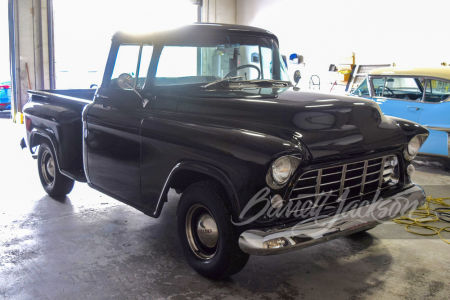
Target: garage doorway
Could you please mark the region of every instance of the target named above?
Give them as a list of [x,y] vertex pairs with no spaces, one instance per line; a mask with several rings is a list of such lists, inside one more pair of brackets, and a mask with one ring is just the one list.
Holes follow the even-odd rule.
[[183,0],[134,0],[129,1],[111,0],[81,0],[75,1],[53,0],[54,18],[55,71],[56,89],[88,89],[93,84],[100,85],[102,78],[113,34],[118,31],[137,32],[145,32],[161,30],[168,28],[196,22],[199,20],[201,1]]
[[8,1],[0,1],[0,35],[1,39],[0,46],[0,118],[3,119],[5,118],[8,119],[11,117],[11,111],[10,107],[11,99],[11,85],[9,53],[9,40],[8,17]]

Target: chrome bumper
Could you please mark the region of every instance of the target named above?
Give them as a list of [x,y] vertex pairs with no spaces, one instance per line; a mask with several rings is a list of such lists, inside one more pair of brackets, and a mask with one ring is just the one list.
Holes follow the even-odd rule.
[[378,225],[382,222],[391,220],[423,205],[426,199],[424,191],[421,187],[415,185],[394,195],[387,199],[378,200],[377,202],[327,218],[296,225],[292,227],[280,229],[266,228],[268,229],[254,229],[248,230],[242,233],[239,238],[239,245],[243,252],[253,255],[274,255],[301,249],[372,228]]

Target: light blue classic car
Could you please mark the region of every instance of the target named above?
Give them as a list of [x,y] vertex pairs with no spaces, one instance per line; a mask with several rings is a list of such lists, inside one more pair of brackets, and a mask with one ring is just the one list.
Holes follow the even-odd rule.
[[428,138],[420,150],[422,154],[435,155],[449,157],[450,147],[449,139],[450,127],[450,67],[426,68],[407,68],[392,67],[388,68],[381,68],[371,71],[367,77],[355,91],[351,93],[352,95],[371,99],[377,102],[385,115],[402,118],[413,121],[425,126],[429,129],[430,133]]

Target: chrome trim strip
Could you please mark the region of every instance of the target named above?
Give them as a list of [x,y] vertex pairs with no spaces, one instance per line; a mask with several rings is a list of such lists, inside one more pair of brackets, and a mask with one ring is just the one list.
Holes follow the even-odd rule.
[[154,213],[155,214],[156,214],[160,205],[164,192],[169,181],[173,172],[180,166],[180,163],[177,163],[173,169],[172,169],[167,178],[164,185],[159,197]]
[[356,187],[361,186],[361,184],[355,184],[357,185],[348,186],[350,187],[346,187],[343,189],[348,189]]
[[292,190],[295,191],[311,188],[315,188],[315,185],[310,185],[312,186],[308,186],[294,189]]
[[338,198],[339,200],[343,193],[344,184],[345,185],[347,169],[347,165],[344,165],[343,167],[341,179],[341,183],[339,191],[339,198]]
[[84,107],[82,113],[82,131],[83,129],[82,136],[82,144],[83,166],[84,172],[88,184],[91,184],[92,182],[89,175],[88,160],[88,150],[86,142],[89,133],[87,121],[87,115],[90,108],[94,105],[95,101],[92,101],[92,102]]
[[321,186],[329,185],[332,184],[341,182],[341,180],[336,180],[338,181],[335,181],[327,183],[322,183]]
[[319,169],[317,179],[315,193],[316,191],[315,203],[314,203],[316,207],[318,201],[320,198],[320,190],[321,180],[323,169]]
[[[297,181],[299,181],[312,179],[316,179],[317,177],[318,176],[314,176],[312,177],[302,178]],[[307,174],[306,172],[305,174]]]
[[322,194],[322,195],[325,194],[336,192],[340,191],[338,190],[332,190],[326,191],[325,189],[323,193]]
[[380,189],[382,187],[383,179],[384,168],[385,168],[386,157],[383,157],[382,164],[380,171],[379,184],[378,188]]
[[[403,209],[413,209],[416,207],[410,207],[411,203],[416,203],[418,207],[425,203],[425,193],[421,187],[413,185],[413,186],[390,197],[351,211],[320,220],[312,221],[283,229],[269,228],[250,229],[243,232],[239,238],[239,246],[243,252],[253,255],[271,255],[284,253],[305,248],[375,227],[381,222],[391,220],[399,216],[398,214],[389,216],[386,216],[386,211],[395,206],[395,211],[400,211]],[[273,248],[269,248],[268,241],[281,241],[285,244],[280,244]],[[399,203],[401,209],[396,210]]]
[[293,198],[289,200],[291,201],[299,200],[311,197],[313,197],[317,194],[307,194],[306,196],[299,197],[297,198]]
[[365,184],[373,183],[374,182],[379,181],[379,178],[377,178],[377,179],[369,181],[366,181]]
[[367,173],[368,164],[368,160],[367,160],[365,161],[364,162],[364,169],[362,177],[361,185],[360,194],[364,194],[364,189]]
[[336,172],[334,173],[333,173],[322,175],[322,177],[333,175],[340,174],[343,172]]
[[380,170],[377,171],[365,174],[367,175],[365,176],[370,176],[371,175],[379,173],[378,174],[380,173]]
[[[348,172],[353,171],[359,170],[364,168],[364,166],[362,167],[350,169],[347,169]],[[362,160],[361,162],[363,162]]]
[[431,126],[421,125],[423,126],[430,129],[440,131],[442,131],[450,133],[450,128],[443,127],[439,127]]
[[345,179],[345,181],[350,180],[356,179],[361,177],[364,175],[360,175],[360,176],[353,177]]

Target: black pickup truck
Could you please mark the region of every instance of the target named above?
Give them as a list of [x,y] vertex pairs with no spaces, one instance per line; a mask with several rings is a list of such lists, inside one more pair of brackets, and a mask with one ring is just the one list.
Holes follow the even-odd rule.
[[142,35],[119,33],[114,34],[101,86],[96,89],[29,91],[29,101],[23,109],[26,125],[26,138],[21,143],[37,158],[40,179],[45,190],[52,197],[64,196],[72,190],[75,181],[86,182],[91,187],[131,206],[154,218],[160,216],[170,188],[181,194],[177,211],[177,224],[184,255],[191,266],[202,275],[211,278],[224,278],[239,272],[246,264],[250,255],[271,255],[299,249],[375,227],[380,221],[389,220],[424,202],[425,196],[422,189],[411,182],[410,175],[415,169],[410,163],[429,134],[427,129],[413,122],[385,116],[374,101],[300,90],[292,85],[279,51],[277,37],[268,31],[252,27],[217,24],[195,24],[172,30]]

